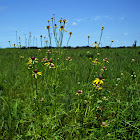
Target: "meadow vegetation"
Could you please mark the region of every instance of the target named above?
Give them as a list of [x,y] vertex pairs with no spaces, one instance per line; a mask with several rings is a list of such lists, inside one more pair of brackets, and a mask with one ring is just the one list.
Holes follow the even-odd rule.
[[[62,32],[66,30],[60,26],[60,37],[59,41],[56,36],[58,34],[54,34],[58,48],[34,49],[23,49],[15,48],[17,44],[14,44],[14,48],[6,49],[0,49],[0,139],[5,140],[25,139],[37,140],[41,139],[54,140],[114,140],[118,139],[123,140],[138,140],[140,135],[140,112],[139,114],[140,106],[140,56],[140,48],[103,49],[99,48],[104,27],[102,27],[99,44],[95,41],[96,48],[80,49],[61,49],[63,36]],[[46,26],[49,32],[50,26]],[[51,37],[50,39],[50,45],[51,43]]]

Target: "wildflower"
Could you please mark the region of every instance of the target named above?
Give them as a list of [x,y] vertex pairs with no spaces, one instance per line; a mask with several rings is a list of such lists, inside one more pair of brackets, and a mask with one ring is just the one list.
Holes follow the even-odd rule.
[[136,59],[132,59],[131,62],[134,62],[135,60]]
[[106,62],[109,63],[107,60],[108,60],[108,58],[106,58],[102,60]]
[[89,34],[88,37],[89,38],[90,38]]
[[57,28],[57,27],[56,23],[54,27]]
[[52,62],[49,68],[55,68],[54,64]]
[[48,61],[48,58],[44,58],[43,57],[42,62],[44,62]]
[[98,84],[94,84],[94,88],[95,86],[98,91],[102,89],[103,88],[98,85]]
[[48,49],[46,53],[48,53],[48,54],[52,52],[49,50]]
[[63,20],[64,24],[69,21],[66,21],[65,19]]
[[59,22],[62,23],[63,22],[60,18]]
[[71,37],[72,33],[72,32],[69,33]]
[[48,42],[46,39],[45,42]]
[[29,65],[28,69],[34,68],[32,66],[32,65]]
[[100,55],[100,53],[97,53],[97,55]]
[[38,59],[33,56],[34,57],[27,59],[30,61],[26,64],[31,64],[38,63]]
[[93,58],[88,58],[91,60]]
[[49,61],[51,64],[53,60],[52,61],[52,57]]
[[41,101],[44,101],[44,98],[41,98]]
[[79,84],[80,84],[80,82],[76,83]]
[[96,57],[94,61],[91,61],[95,64],[94,65],[98,64],[102,64],[100,62],[99,63],[97,58]]
[[37,79],[37,75],[42,75],[42,72],[38,72],[38,71],[39,70],[35,69],[32,75],[33,76],[34,74],[36,79]]
[[39,36],[42,38],[42,35]]
[[50,19],[53,20],[53,17]]
[[91,52],[89,51],[87,51],[87,54],[91,54]]
[[122,76],[123,76],[123,73],[119,74]]
[[98,110],[102,110],[102,107],[100,106],[97,107]]
[[78,90],[78,93],[74,94],[79,96],[81,93],[82,95],[82,90]]
[[103,84],[103,80],[105,79],[102,79],[102,75],[100,75],[98,79],[97,77],[93,82],[93,85],[97,85],[95,84],[99,85]]
[[87,103],[87,100],[84,100],[84,103]]
[[115,42],[113,40],[110,42]]
[[117,78],[117,81],[121,80],[119,79],[121,78]]
[[45,29],[49,29],[52,27],[48,26],[47,27],[47,28],[45,26]]
[[8,41],[9,43],[11,42],[9,41]]
[[105,67],[102,68],[103,71],[108,69]]
[[70,61],[71,61],[73,60],[69,57],[65,60]]
[[107,124],[104,122],[102,122],[101,127],[107,127]]
[[107,100],[108,100],[105,95],[102,99],[106,101]]
[[17,45],[15,44],[11,46],[17,47]]
[[49,66],[50,64],[50,62],[43,64]]
[[100,46],[99,45],[96,40],[95,43],[91,44],[94,45],[95,44],[94,48],[96,45],[96,48]]
[[60,29],[59,29],[62,33],[62,29],[63,30],[67,32],[63,27],[62,25]]
[[104,26],[102,26],[101,28],[103,31],[104,27]]

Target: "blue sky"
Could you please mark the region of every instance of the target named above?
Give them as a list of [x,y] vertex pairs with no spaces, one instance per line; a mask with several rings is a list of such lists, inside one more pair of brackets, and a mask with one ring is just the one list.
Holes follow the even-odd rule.
[[[96,40],[98,44],[100,38],[101,32],[101,27],[104,26],[104,28],[101,42],[103,46],[110,45],[111,40],[115,40],[111,45],[115,47],[124,46],[131,46],[137,39],[137,45],[140,45],[140,20],[139,16],[140,10],[139,6],[140,4],[140,0],[68,0],[70,1],[64,0],[30,0],[0,0],[0,48],[4,48],[9,47],[8,41],[11,40],[11,45],[16,44],[16,30],[18,37],[22,37],[21,43],[24,47],[25,43],[25,33],[28,40],[29,34],[31,31],[32,39],[32,46],[33,44],[33,37],[37,38],[38,47],[40,45],[40,35],[44,36],[49,40],[48,32],[44,27],[48,25],[48,21],[53,17],[53,12],[55,15],[55,20],[57,25],[60,25],[58,21],[59,21],[62,15],[62,19],[66,19],[68,22],[64,28],[68,31],[64,33],[63,42],[62,46],[66,46],[69,36],[69,32],[73,33],[69,42],[69,45],[73,47],[78,46],[84,46],[88,45],[88,35],[90,35],[89,43],[90,47]],[[52,46],[56,46],[53,35],[52,38]],[[52,27],[51,32],[53,33]],[[56,31],[58,32],[59,27]],[[43,42],[44,44],[44,37]]]

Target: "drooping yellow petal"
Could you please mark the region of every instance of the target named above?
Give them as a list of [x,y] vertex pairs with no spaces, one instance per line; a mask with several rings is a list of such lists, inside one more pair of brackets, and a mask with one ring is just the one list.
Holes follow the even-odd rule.
[[37,80],[37,74],[35,72],[35,77]]
[[38,75],[42,75],[42,72],[37,72]]

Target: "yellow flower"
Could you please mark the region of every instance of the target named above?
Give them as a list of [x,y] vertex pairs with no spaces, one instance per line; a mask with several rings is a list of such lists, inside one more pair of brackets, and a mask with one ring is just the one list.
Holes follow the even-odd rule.
[[102,26],[101,28],[103,31],[104,27],[104,26]]
[[81,93],[82,95],[82,90],[78,90],[78,93],[74,94],[79,96]]
[[70,61],[71,61],[73,60],[69,57],[65,60]]
[[49,66],[50,64],[50,62],[43,64]]
[[93,85],[99,85],[103,84],[103,80],[105,79],[102,79],[102,75],[100,75],[99,78],[97,78],[93,81]]
[[63,30],[67,32],[63,27],[62,25],[60,29],[59,29],[62,33],[62,29]]
[[38,63],[38,59],[33,56],[32,58],[28,58],[29,61],[28,61],[27,65],[30,64]]
[[96,46],[96,48],[100,46],[99,45],[96,40],[95,43],[91,44],[95,46],[94,47]]
[[54,64],[52,62],[49,68],[55,68]]
[[66,21],[65,19],[63,20],[64,24],[69,21]]
[[37,69],[35,69],[32,75],[33,76],[34,74],[36,79],[37,79],[37,75],[42,75],[42,72],[38,72]]
[[17,47],[17,45],[15,44],[11,46]]

